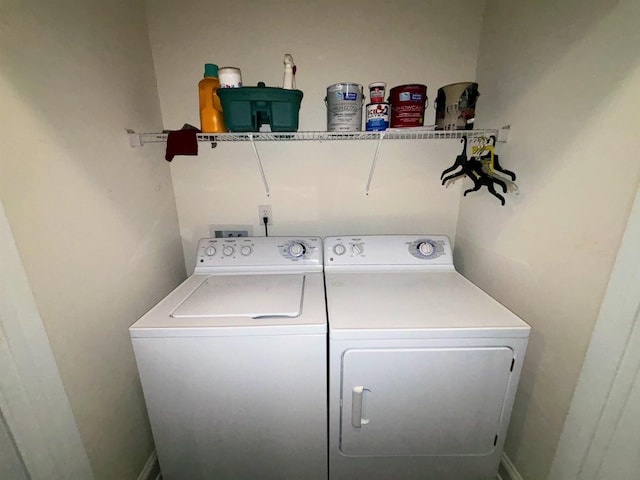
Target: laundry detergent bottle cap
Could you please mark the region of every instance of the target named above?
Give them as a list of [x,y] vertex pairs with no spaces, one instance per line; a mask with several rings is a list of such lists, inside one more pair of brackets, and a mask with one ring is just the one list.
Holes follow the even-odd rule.
[[201,129],[202,133],[221,133],[227,131],[224,120],[221,103],[217,93],[218,88],[220,88],[220,83],[218,77],[218,65],[207,63],[204,67],[204,78],[199,81],[199,105]]
[[204,67],[204,77],[218,77],[218,72],[219,68],[217,64],[213,64],[207,63]]

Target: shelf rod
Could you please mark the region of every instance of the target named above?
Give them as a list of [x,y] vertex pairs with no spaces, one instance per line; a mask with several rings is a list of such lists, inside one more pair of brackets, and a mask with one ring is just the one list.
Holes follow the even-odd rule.
[[381,145],[385,135],[385,131],[380,132],[373,159],[371,168],[367,184],[365,194],[369,195],[370,188],[372,181],[378,158]]
[[265,189],[267,197],[270,197],[270,191],[266,176],[264,172],[263,166],[258,152],[254,141],[253,134],[249,134],[249,138],[251,143],[261,176]]

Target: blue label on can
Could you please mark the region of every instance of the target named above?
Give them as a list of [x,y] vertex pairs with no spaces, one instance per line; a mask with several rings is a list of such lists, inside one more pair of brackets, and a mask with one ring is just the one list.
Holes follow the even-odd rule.
[[411,94],[408,92],[400,92],[399,95],[399,101],[410,101],[411,99]]
[[366,131],[383,131],[387,129],[389,125],[389,122],[381,118],[370,118],[366,123]]
[[343,95],[343,99],[346,100],[353,101],[357,100],[357,93],[344,93]]
[[411,93],[411,100],[414,101],[422,101],[422,96],[421,94],[417,94],[413,93],[412,95]]

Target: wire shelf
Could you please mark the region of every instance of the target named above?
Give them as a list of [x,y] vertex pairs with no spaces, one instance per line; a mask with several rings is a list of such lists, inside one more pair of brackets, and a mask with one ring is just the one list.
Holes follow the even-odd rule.
[[[488,137],[492,135],[498,135],[498,129],[468,130],[433,130],[408,128],[406,129],[389,129],[385,131],[377,132],[364,131],[360,132],[337,132],[315,131],[283,132],[227,133],[218,133],[214,134],[202,133],[197,134],[198,141],[211,143],[224,142],[237,142],[292,141],[348,141],[371,140],[439,140],[469,138]],[[129,134],[138,137],[133,143],[140,145],[149,143],[166,142],[168,133],[136,133],[129,130]]]
[[[389,129],[379,132],[362,131],[356,132],[301,131],[297,132],[253,132],[231,133],[197,133],[197,141],[210,143],[213,148],[220,142],[251,142],[254,154],[264,186],[266,195],[270,197],[270,189],[258,150],[255,142],[280,141],[352,141],[371,140],[377,142],[365,191],[368,196],[379,155],[381,145],[384,140],[438,140],[461,139],[465,137],[470,140],[495,136],[498,142],[507,142],[510,126],[506,125],[500,129],[463,130],[435,130],[431,127],[394,129]],[[131,147],[140,147],[148,143],[167,142],[168,133],[140,133],[127,129]]]

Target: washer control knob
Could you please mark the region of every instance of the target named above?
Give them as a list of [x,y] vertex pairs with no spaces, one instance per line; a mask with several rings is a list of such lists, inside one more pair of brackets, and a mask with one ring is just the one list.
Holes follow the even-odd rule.
[[232,256],[234,253],[234,249],[232,246],[228,245],[223,247],[223,254],[226,256]]
[[434,245],[431,242],[425,241],[418,243],[417,249],[420,254],[425,257],[431,256],[434,253],[435,249]]
[[338,243],[340,244],[336,244],[333,248],[333,252],[337,255],[343,255],[346,251],[346,247],[342,244]]
[[288,252],[292,257],[297,258],[303,256],[306,251],[306,250],[305,246],[301,243],[295,242],[291,244],[290,244],[288,248]]
[[205,253],[207,256],[211,256],[215,255],[216,251],[215,247],[211,246],[208,246],[205,251]]
[[361,255],[364,251],[364,247],[362,244],[358,243],[354,243],[351,247],[351,253],[354,255]]
[[252,249],[251,246],[245,245],[246,246],[242,246],[240,251],[243,256],[248,256],[252,253]]

